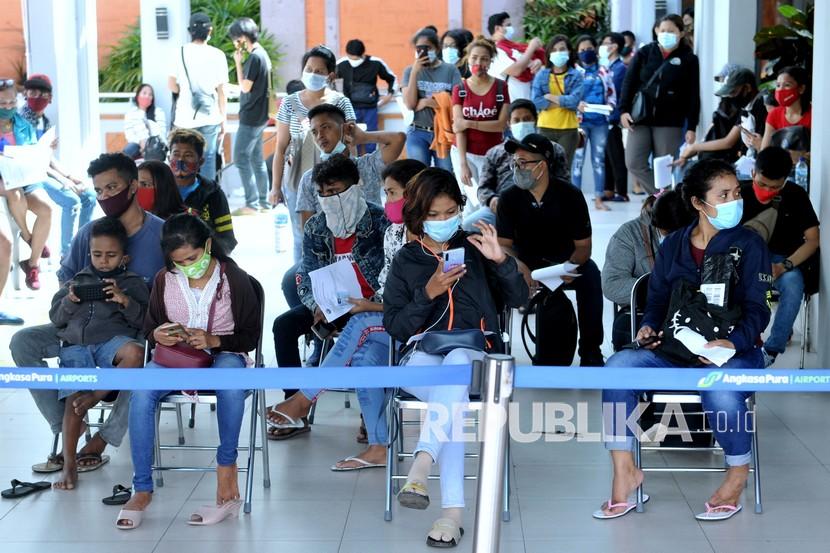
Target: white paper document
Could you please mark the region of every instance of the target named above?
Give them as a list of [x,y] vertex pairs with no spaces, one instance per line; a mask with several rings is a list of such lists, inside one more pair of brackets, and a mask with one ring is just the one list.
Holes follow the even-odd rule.
[[52,155],[51,145],[56,136],[55,127],[52,127],[42,135],[37,144],[20,146],[12,145],[6,145],[0,158],[0,172],[6,189],[13,189],[45,181],[47,177],[47,171]]
[[349,302],[349,298],[359,298],[363,297],[360,285],[351,262],[344,259],[322,268],[310,272],[309,276],[311,280],[313,297],[329,323],[349,312],[354,305]]
[[658,190],[670,187],[673,185],[672,173],[673,169],[673,157],[670,155],[653,158],[653,164],[654,180],[655,186]]
[[723,307],[726,293],[726,286],[723,282],[718,284],[701,284],[700,290],[706,297],[709,304]]
[[704,336],[688,328],[683,327],[675,333],[675,338],[679,340],[691,353],[698,355],[707,359],[719,367],[723,366],[730,359],[735,355],[736,350],[729,348],[719,346],[711,348],[704,347],[708,342]]
[[609,115],[614,110],[610,105],[602,104],[586,104],[584,112],[587,113],[595,113],[603,115]]
[[531,273],[531,277],[535,280],[540,282],[546,286],[550,291],[554,291],[560,287],[564,282],[562,278],[564,276],[576,278],[582,276],[575,272],[579,266],[569,262],[551,266],[535,270]]

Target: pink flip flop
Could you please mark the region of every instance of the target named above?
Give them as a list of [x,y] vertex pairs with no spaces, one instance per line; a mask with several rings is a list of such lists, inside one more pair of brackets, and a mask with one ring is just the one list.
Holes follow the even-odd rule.
[[[607,502],[607,509],[612,509],[622,507],[624,507],[624,510],[618,513],[612,514],[606,514],[603,509],[599,509],[592,514],[593,517],[597,519],[604,520],[619,518],[627,514],[638,506],[637,505],[636,500],[632,501],[613,503],[611,497]],[[648,502],[651,497],[647,494],[643,494],[643,502],[644,504]]]
[[729,519],[742,510],[742,504],[732,505],[721,505],[713,506],[705,502],[706,512],[695,515],[695,519],[702,521],[720,521]]
[[[208,505],[200,507],[196,512],[192,514],[187,524],[201,526],[213,525],[223,521],[227,518],[232,517],[237,517],[242,504],[242,500],[233,500],[220,505]],[[200,520],[194,520],[197,516]]]

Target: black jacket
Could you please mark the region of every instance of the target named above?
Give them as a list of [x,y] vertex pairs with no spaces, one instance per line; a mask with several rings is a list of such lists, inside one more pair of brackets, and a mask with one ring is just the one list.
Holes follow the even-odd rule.
[[[425,286],[436,269],[438,262],[418,241],[410,241],[395,256],[385,284],[383,299],[384,307],[384,325],[388,333],[397,340],[405,343],[410,337],[424,331],[437,322],[431,330],[447,330],[449,321],[448,293],[429,301],[425,291]],[[509,257],[499,266],[483,257],[477,249],[467,241],[467,233],[460,232],[449,242],[448,249],[463,247],[465,251],[466,274],[458,283],[453,292],[454,308],[454,320],[453,329],[479,329],[483,320],[485,330],[499,332],[498,316],[502,305],[517,307],[527,304],[529,289],[517,266],[516,259]],[[495,291],[501,297],[494,297]]]
[[378,103],[378,90],[376,85],[378,78],[387,82],[389,94],[394,93],[394,86],[396,78],[387,65],[381,59],[365,56],[364,62],[354,69],[350,64],[347,58],[340,60],[336,67],[336,76],[343,79],[343,94],[349,98],[354,108],[375,108]]
[[[655,126],[682,127],[686,121],[689,129],[694,130],[699,123],[700,104],[699,63],[697,57],[684,42],[669,55],[670,60],[657,79],[654,86],[659,85],[659,91],[656,99],[654,116],[646,119],[640,125]],[[647,45],[637,52],[628,68],[623,86],[620,104],[620,113],[630,113],[635,93],[644,86],[663,63],[664,59],[659,46],[656,42]]]
[[199,174],[198,178],[200,184],[184,201],[185,205],[197,211],[199,215],[214,231],[217,239],[222,246],[225,254],[230,255],[237,243],[233,230],[233,224],[226,196],[219,186],[213,181]]

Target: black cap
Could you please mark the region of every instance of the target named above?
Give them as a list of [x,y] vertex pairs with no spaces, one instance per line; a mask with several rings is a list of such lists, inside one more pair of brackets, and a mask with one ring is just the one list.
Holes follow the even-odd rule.
[[29,90],[40,90],[46,92],[52,92],[52,86],[51,81],[47,75],[43,74],[33,74],[28,77],[24,84],[24,89]]
[[540,134],[534,134],[526,135],[520,142],[512,138],[505,142],[505,151],[511,154],[515,154],[517,150],[524,150],[533,153],[542,155],[549,164],[553,162],[555,155],[555,150],[550,140]]
[[211,21],[208,15],[202,12],[198,12],[191,15],[189,23],[189,29],[192,29],[196,27],[212,27]]
[[757,88],[757,80],[753,71],[747,68],[740,67],[735,69],[729,73],[725,83],[720,89],[716,91],[716,95],[723,97],[732,95],[738,89],[742,86],[748,84],[752,85],[754,89]]

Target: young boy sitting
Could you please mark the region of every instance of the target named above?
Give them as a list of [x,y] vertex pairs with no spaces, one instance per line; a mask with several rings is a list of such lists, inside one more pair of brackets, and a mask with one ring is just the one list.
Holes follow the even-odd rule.
[[[143,366],[143,346],[138,340],[149,298],[149,291],[142,277],[125,269],[130,257],[125,254],[127,246],[127,233],[121,222],[116,218],[106,217],[95,222],[91,229],[89,246],[91,263],[79,272],[57,292],[53,299],[50,317],[57,328],[62,345],[60,352],[61,366],[79,368],[134,368]],[[110,391],[76,391],[67,390],[59,392],[59,399],[66,401],[62,428],[64,466],[61,480],[54,484],[55,489],[72,490],[76,487],[79,461],[76,457],[77,443],[83,429],[83,420],[88,410],[109,395]]]

